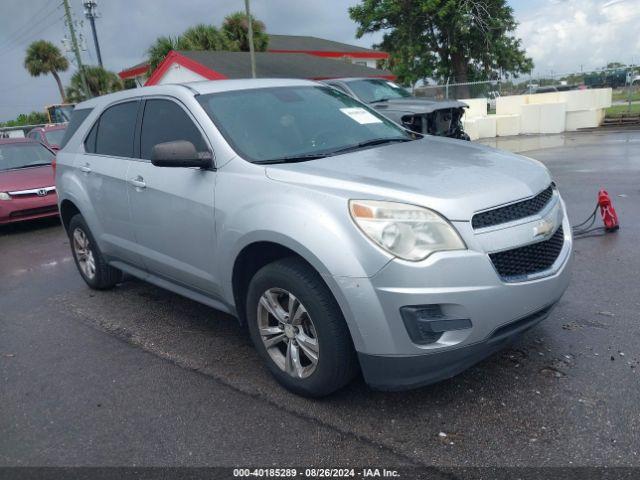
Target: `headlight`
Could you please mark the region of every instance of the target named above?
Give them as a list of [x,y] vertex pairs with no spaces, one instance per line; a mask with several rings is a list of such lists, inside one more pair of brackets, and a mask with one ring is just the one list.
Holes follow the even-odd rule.
[[12,197],[7,193],[5,192],[0,192],[0,200],[2,200],[6,201],[11,200]]
[[465,244],[452,226],[442,217],[429,209],[413,205],[391,202],[367,200],[350,200],[349,205],[351,217],[361,230],[372,240],[382,248],[397,257],[412,261],[421,261],[436,251],[461,250],[466,248]]

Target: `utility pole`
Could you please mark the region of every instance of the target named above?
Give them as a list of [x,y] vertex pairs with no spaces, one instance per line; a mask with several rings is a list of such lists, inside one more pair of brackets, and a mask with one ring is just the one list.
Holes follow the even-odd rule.
[[249,0],[245,0],[245,6],[246,14],[248,21],[248,36],[250,52],[251,66],[252,78],[256,78],[255,54],[254,50],[253,33],[252,18],[250,13],[250,9]]
[[68,27],[69,29],[72,46],[81,78],[82,82],[87,98],[91,98],[91,93],[88,87],[85,74],[83,67],[78,44],[75,32],[74,24],[72,18],[68,0],[63,0],[64,9]]
[[92,31],[98,62],[100,67],[102,68],[103,64],[95,24],[95,20],[98,16],[96,9],[98,3],[94,0],[84,0],[83,4],[85,8],[85,17],[89,19]]

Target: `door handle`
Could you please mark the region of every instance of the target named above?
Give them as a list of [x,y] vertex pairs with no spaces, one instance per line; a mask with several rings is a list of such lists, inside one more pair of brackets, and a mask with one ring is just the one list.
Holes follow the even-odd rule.
[[88,163],[80,167],[80,170],[85,173],[90,173],[92,170],[89,165]]
[[142,189],[146,188],[146,183],[145,183],[143,178],[139,176],[137,177],[129,180],[129,183],[135,187],[138,188]]

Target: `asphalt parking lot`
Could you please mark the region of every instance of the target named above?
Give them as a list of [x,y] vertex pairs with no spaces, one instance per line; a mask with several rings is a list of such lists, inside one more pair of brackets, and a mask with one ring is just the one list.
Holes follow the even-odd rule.
[[278,386],[261,366],[245,332],[229,316],[139,281],[129,280],[110,292],[89,291],[75,270],[65,234],[57,220],[0,228],[0,465],[283,465],[368,466],[430,465],[443,466],[640,466],[640,213],[640,131],[566,134],[554,147],[525,152],[548,165],[567,203],[572,223],[578,223],[592,211],[599,187],[608,188],[623,225],[619,233],[576,240],[573,282],[552,316],[504,351],[451,380],[414,391],[395,393],[372,392],[359,380],[326,400],[299,399]]

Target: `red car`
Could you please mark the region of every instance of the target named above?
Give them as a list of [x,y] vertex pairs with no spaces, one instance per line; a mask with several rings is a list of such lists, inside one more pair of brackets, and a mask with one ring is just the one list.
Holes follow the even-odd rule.
[[31,139],[14,139],[0,139],[0,225],[14,222],[58,215],[57,198],[52,162],[55,154],[39,142]]
[[42,143],[50,149],[56,151],[60,149],[60,145],[65,133],[67,126],[65,125],[49,125],[51,126],[37,127],[28,132],[27,138],[31,138]]

